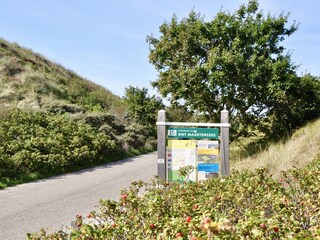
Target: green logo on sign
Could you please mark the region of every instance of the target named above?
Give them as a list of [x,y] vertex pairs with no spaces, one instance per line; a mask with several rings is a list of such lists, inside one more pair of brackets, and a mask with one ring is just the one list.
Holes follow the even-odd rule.
[[169,128],[168,131],[168,138],[176,138],[195,139],[218,139],[219,135],[219,129],[217,128]]

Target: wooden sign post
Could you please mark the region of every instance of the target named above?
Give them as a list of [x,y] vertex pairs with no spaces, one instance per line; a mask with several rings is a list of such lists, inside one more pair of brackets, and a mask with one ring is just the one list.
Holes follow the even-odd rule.
[[166,179],[166,168],[167,164],[166,157],[166,123],[165,125],[166,119],[166,114],[164,110],[160,110],[159,112],[158,110],[158,122],[162,124],[157,125],[157,141],[158,161],[158,177],[164,179]]
[[[221,127],[220,134],[220,145],[221,165],[221,175],[224,176],[229,176],[230,172],[229,155],[229,127]],[[228,112],[226,109],[221,112],[221,122],[222,124],[229,123],[229,119]]]

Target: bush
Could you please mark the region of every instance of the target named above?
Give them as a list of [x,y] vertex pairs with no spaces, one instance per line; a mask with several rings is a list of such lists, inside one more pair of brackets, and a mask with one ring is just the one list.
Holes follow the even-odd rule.
[[131,148],[141,148],[145,146],[146,140],[149,136],[148,131],[144,126],[138,123],[133,122],[125,128],[126,132],[121,136],[121,141],[123,144],[124,149],[128,150]]
[[25,175],[36,172],[46,175],[46,174],[61,173],[72,171],[88,166],[114,159],[115,155],[119,150],[116,144],[108,135],[97,130],[84,123],[74,121],[65,115],[54,115],[37,112],[31,113],[18,111],[14,111],[8,116],[0,120],[0,159],[1,173],[0,177],[11,177]]
[[[142,182],[134,182],[129,189],[123,190],[119,201],[100,200],[100,212],[92,212],[88,215],[85,224],[81,216],[77,216],[75,228],[69,233],[62,232],[46,235],[44,229],[41,234],[29,234],[29,239],[57,239],[97,239],[222,239],[318,239],[320,235],[320,204],[319,200],[320,192],[320,159],[304,169],[296,169],[292,171],[283,173],[281,179],[274,179],[266,174],[262,168],[253,173],[247,172],[234,172],[229,178],[218,178],[196,183],[187,183],[163,182],[156,179],[149,184]],[[145,195],[140,195],[142,188]]]

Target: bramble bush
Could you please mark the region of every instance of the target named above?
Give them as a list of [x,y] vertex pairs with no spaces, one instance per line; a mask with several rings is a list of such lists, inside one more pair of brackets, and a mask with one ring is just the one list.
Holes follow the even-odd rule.
[[279,179],[275,179],[268,175],[264,169],[260,169],[253,173],[247,171],[239,172],[233,172],[231,176],[226,178],[217,178],[195,183],[164,182],[156,178],[149,183],[141,182],[133,182],[130,188],[122,191],[119,201],[105,200],[100,200],[100,210],[91,212],[87,217],[77,216],[76,221],[76,227],[67,232],[60,231],[47,235],[44,229],[39,233],[29,234],[28,239],[149,239],[190,239],[194,240],[207,239],[320,239],[320,158],[304,169],[296,169],[283,173]]

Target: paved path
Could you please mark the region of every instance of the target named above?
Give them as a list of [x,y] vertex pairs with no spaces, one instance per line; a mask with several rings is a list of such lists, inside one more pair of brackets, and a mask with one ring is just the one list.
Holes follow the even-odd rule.
[[132,181],[141,180],[148,181],[156,174],[157,162],[156,152],[124,160],[114,163],[70,174],[60,176],[52,178],[5,189],[0,191],[0,240],[19,240],[25,238],[27,232],[38,232],[42,227],[57,230],[63,226],[69,226],[77,214],[85,216],[98,204],[99,199],[111,199],[116,200],[120,199],[120,190],[129,187]]

